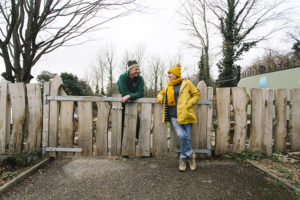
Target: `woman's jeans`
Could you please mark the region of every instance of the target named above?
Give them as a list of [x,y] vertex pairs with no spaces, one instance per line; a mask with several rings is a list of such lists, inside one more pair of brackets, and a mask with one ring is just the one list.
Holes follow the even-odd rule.
[[192,125],[191,123],[187,124],[178,124],[177,122],[177,118],[173,118],[172,116],[171,121],[174,127],[181,144],[181,153],[180,158],[185,158],[189,157],[193,153],[191,143],[191,136],[190,138]]

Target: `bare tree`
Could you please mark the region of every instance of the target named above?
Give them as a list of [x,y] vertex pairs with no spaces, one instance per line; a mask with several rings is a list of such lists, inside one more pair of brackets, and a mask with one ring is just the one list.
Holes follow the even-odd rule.
[[[93,76],[95,77],[96,85],[96,89],[97,91],[97,86],[101,88],[99,88],[99,93],[103,95],[105,94],[104,90],[105,80],[105,75],[107,71],[106,60],[105,54],[99,54],[98,57],[96,66],[93,69]],[[97,92],[96,90],[95,93]]]
[[107,92],[109,96],[111,96],[113,91],[113,72],[115,67],[114,58],[114,52],[112,48],[108,49],[107,49],[105,54],[106,60],[106,70],[108,74],[108,83]]
[[125,15],[132,11],[135,0],[71,0],[67,1],[55,0],[9,0],[1,0],[0,5],[0,55],[4,60],[6,71],[1,75],[7,80],[13,82],[29,82],[33,78],[31,74],[31,69],[39,60],[42,56],[53,51],[61,46],[69,44],[70,41],[100,27],[111,20]]
[[210,60],[209,51],[210,46],[209,35],[209,30],[208,26],[207,13],[209,9],[207,4],[207,0],[187,0],[183,7],[185,11],[181,13],[184,19],[184,24],[186,28],[186,30],[190,33],[192,37],[196,38],[196,42],[192,42],[193,40],[188,41],[188,45],[199,50],[200,52],[204,51],[204,71],[203,75],[204,81],[208,84],[210,84],[211,80],[210,71],[210,65],[209,58]]

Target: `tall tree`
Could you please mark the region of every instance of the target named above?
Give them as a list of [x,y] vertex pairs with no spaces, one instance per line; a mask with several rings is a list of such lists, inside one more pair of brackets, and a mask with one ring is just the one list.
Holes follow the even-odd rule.
[[[76,0],[72,1],[50,0],[0,0],[0,55],[3,59],[6,70],[2,75],[6,80],[13,82],[29,82],[33,77],[31,74],[31,69],[39,60],[42,56],[55,50],[63,45],[68,45],[70,41],[83,35],[113,19],[126,15],[130,12],[135,0]],[[102,15],[106,12],[107,16]]]
[[210,85],[212,79],[210,73],[210,61],[209,63],[210,58],[209,51],[210,47],[209,32],[209,25],[207,17],[207,13],[209,9],[207,2],[207,0],[187,0],[185,4],[184,5],[184,11],[182,14],[183,18],[184,16],[184,24],[188,32],[189,31],[192,37],[196,38],[195,42],[192,41],[194,40],[189,40],[189,45],[193,48],[195,48],[202,52],[204,56],[203,57],[204,67],[202,72],[203,74],[203,80],[207,83],[205,84]]
[[[257,0],[217,0],[211,5],[211,9],[217,17],[220,23],[218,26],[223,37],[222,52],[222,58],[217,65],[219,70],[218,84],[222,87],[228,87],[237,85],[235,78],[237,65],[235,62],[242,58],[243,53],[248,51],[259,42],[265,39],[273,33],[282,29],[285,25],[280,21],[288,9],[282,9],[279,13],[277,9],[286,1],[284,0],[264,0],[264,2]],[[254,31],[266,26],[268,23],[278,21],[277,25],[269,31],[265,30],[260,32],[261,34],[256,37],[252,35]]]
[[42,83],[45,82],[52,80],[56,75],[56,73],[52,73],[48,71],[43,71],[38,75],[37,76],[37,80]]
[[201,53],[200,61],[198,62],[199,76],[199,81],[204,80],[205,82],[205,74],[204,70],[205,68],[204,59],[205,61],[203,50]]

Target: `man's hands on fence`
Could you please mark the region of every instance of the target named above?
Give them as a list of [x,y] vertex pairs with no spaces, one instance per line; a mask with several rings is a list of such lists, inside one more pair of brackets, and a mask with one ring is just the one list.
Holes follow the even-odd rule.
[[121,103],[125,103],[130,97],[130,95],[125,95],[127,96],[122,97],[120,101]]

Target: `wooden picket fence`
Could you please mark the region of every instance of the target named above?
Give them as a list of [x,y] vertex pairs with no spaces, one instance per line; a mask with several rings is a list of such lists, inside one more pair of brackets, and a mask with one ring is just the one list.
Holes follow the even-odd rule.
[[[119,101],[120,97],[87,97],[67,96],[61,88],[63,83],[60,77],[56,76],[51,83],[45,82],[42,89],[40,84],[8,83],[0,83],[0,153],[16,153],[36,148],[56,149],[48,152],[49,156],[54,157],[58,155],[65,156],[146,156],[160,157],[165,156],[178,156],[175,150],[180,148],[172,126],[162,122],[162,105],[156,103],[156,99],[150,98],[143,98],[125,104],[125,114],[123,132],[122,137],[122,105]],[[286,152],[288,146],[290,151],[300,151],[300,88],[290,90],[290,101],[287,101],[287,89],[251,89],[251,100],[246,92],[245,88],[217,88],[215,99],[213,99],[213,88],[206,87],[204,82],[200,82],[197,87],[200,91],[201,99],[195,106],[198,123],[192,125],[192,145],[197,153],[207,153],[213,149],[216,155],[226,154],[230,152],[240,153],[244,151],[260,152],[269,155],[275,152]],[[139,138],[136,142],[136,126],[138,118],[140,119]],[[215,102],[216,115],[213,119],[213,108],[211,102]],[[289,127],[287,127],[286,111],[289,113]],[[59,148],[67,150],[64,152],[57,152]],[[81,149],[81,152],[73,152],[74,149]],[[246,129],[250,123],[250,130]]]

